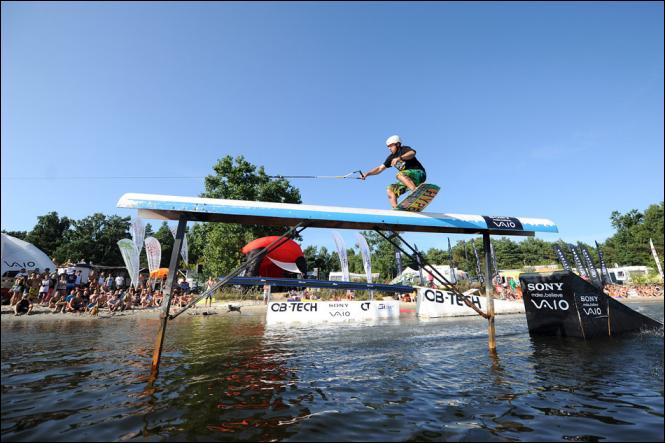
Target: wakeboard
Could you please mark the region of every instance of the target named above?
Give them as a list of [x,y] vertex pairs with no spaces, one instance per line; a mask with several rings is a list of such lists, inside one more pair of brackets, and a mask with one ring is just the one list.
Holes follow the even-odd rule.
[[400,202],[395,209],[415,212],[419,212],[426,208],[436,196],[440,189],[440,187],[436,185],[428,183],[424,183],[420,185]]

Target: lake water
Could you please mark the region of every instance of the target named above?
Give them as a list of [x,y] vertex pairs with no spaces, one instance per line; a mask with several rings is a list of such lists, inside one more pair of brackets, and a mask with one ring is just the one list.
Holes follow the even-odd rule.
[[[497,357],[491,357],[487,350],[486,321],[475,317],[423,321],[412,316],[372,325],[266,326],[263,315],[182,316],[169,324],[159,380],[152,386],[146,383],[158,320],[141,318],[2,322],[2,440],[151,440],[265,440],[319,441],[342,440],[403,441],[539,440],[544,441],[663,441],[664,400],[663,379],[663,333],[643,333],[586,342],[579,339],[530,338],[524,315],[497,316]],[[652,318],[663,321],[663,300],[629,304]]]

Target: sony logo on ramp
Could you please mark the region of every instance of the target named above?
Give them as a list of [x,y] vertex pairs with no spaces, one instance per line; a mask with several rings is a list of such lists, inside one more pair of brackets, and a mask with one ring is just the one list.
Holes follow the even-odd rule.
[[548,290],[557,290],[562,291],[563,289],[564,283],[527,283],[527,287],[529,291],[533,291],[535,290],[539,291]]

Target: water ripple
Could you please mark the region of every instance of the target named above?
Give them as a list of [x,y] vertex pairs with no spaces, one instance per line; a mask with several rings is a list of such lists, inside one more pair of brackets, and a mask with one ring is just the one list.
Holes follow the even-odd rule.
[[[244,315],[240,318],[183,316],[169,326],[160,377],[153,385],[147,379],[157,321],[137,318],[118,321],[2,323],[2,440],[300,440],[319,441],[342,440],[412,441],[469,440],[510,441],[532,440],[573,441],[626,440],[663,441],[663,331],[586,342],[575,339],[529,337],[523,315],[502,316],[497,319],[498,354],[488,353],[486,322],[480,318],[419,320],[413,317],[361,325],[337,325],[267,326],[261,316]],[[663,304],[639,306],[649,315],[662,319]]]

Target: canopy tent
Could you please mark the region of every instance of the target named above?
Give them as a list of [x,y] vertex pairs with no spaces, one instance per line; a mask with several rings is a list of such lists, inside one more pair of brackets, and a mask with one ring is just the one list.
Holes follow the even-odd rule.
[[150,278],[161,279],[166,278],[168,274],[169,268],[158,268],[150,273]]
[[56,265],[52,261],[45,253],[32,244],[6,234],[2,233],[1,246],[2,263],[1,268],[1,274],[10,271],[19,271],[24,268],[28,272],[38,269],[43,272],[47,267],[52,271],[56,270]]

